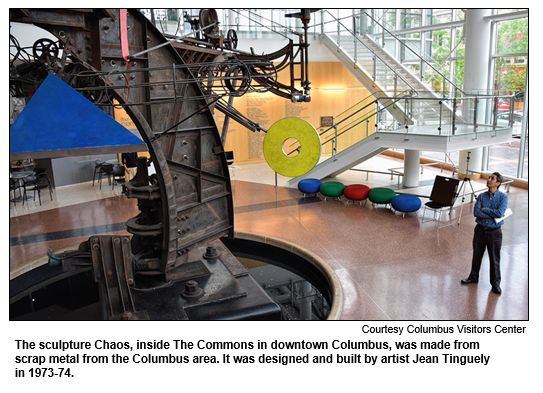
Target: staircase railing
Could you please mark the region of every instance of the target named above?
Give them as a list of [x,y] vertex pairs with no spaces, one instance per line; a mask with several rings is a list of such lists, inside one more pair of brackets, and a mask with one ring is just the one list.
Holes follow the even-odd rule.
[[[334,124],[325,130],[320,133],[321,136],[330,131],[333,127],[337,127],[346,121],[350,119],[372,105],[377,103],[380,98],[387,98],[383,93],[376,92],[369,95],[365,98],[339,114],[334,117]],[[398,94],[398,98],[402,98],[410,95],[410,90],[399,95]]]
[[[421,56],[424,56],[425,62],[431,62],[435,67],[439,69],[441,73],[446,74],[445,66],[446,62],[450,60],[453,56],[460,44],[465,41],[465,36],[463,35],[458,39],[456,39],[456,43],[454,47],[450,50],[449,54],[440,61],[436,60],[425,52],[422,53],[422,49],[423,45],[419,48]],[[386,26],[389,30],[393,31],[398,30],[384,19],[388,11],[384,9],[382,14],[377,21],[382,21],[381,23]],[[449,78],[453,80],[456,86],[462,85],[462,81],[458,79],[455,75],[451,75]],[[382,35],[383,47],[384,47],[386,38],[384,32],[380,33],[368,34],[375,36]],[[420,76],[421,80],[425,80],[422,74],[423,70],[423,67],[421,67],[421,72]],[[400,24],[404,21],[407,16],[408,15],[404,15]],[[435,75],[432,75],[431,78],[433,79]],[[408,42],[407,38],[405,41]],[[401,40],[403,38],[398,38]]]
[[[439,97],[425,84],[419,81],[403,64],[394,60],[393,56],[383,51],[370,37],[358,35],[356,27],[352,30],[346,24],[357,25],[357,14],[339,19],[327,11],[323,11],[319,14],[321,19],[320,23],[322,32],[332,42],[349,55],[350,59],[354,62],[354,67],[359,69],[372,79],[370,87],[367,82],[363,82],[370,91],[383,90],[389,97],[397,95],[406,90],[411,90],[411,96],[427,96]],[[404,107],[403,115],[398,110],[401,105],[396,106],[389,112],[401,125],[419,123],[426,117],[435,117],[437,112],[445,108],[438,107],[436,102],[427,101],[409,101]],[[332,30],[330,22],[335,26]],[[360,71],[352,70],[355,74]]]
[[[471,95],[463,97],[443,98],[432,98],[412,97],[407,91],[400,96],[390,98],[385,102],[372,95],[349,108],[337,116],[334,123],[319,133],[323,140],[321,144],[325,154],[331,153],[332,157],[349,147],[373,134],[399,134],[406,138],[417,135],[446,137],[449,141],[470,140],[493,137],[509,132],[512,125],[512,120],[507,124],[499,124],[497,115],[505,113],[498,110],[498,102],[502,100],[512,100],[514,96],[478,95]],[[421,105],[413,102],[432,101],[439,101],[440,107],[447,106],[454,109],[440,111],[436,114],[436,118],[424,125],[412,126],[405,125],[403,129],[390,130],[378,120],[381,114],[385,113],[390,105],[399,105],[403,100],[405,107]],[[345,139],[350,135],[349,140]]]
[[[434,78],[442,78],[442,88],[439,93],[444,97],[448,96],[447,92],[453,92],[452,96],[465,95],[467,94],[452,81],[433,65],[428,59],[423,57],[388,29],[381,23],[374,18],[368,13],[364,12],[363,14],[369,18],[385,32],[397,42],[416,57],[427,66],[431,68],[434,72],[431,77]],[[428,87],[432,85],[424,81],[422,81],[427,83]]]
[[[415,94],[416,89],[403,75],[399,73],[384,59],[380,55],[376,53],[352,30],[345,25],[341,20],[337,18],[327,10],[323,10],[321,14],[321,33],[327,35],[338,47],[338,49],[347,43],[344,39],[346,36],[349,41],[354,44],[354,52],[352,56],[356,64],[360,60],[359,56],[370,54],[373,62],[371,69],[364,67],[365,71],[370,71],[370,75],[375,82],[383,85],[382,81],[391,82],[393,95],[396,95],[410,89]],[[327,33],[324,24],[333,23],[337,26],[337,36]],[[325,15],[331,17],[332,21],[325,21]],[[387,85],[382,86],[383,91],[389,91]],[[379,81],[379,73],[385,71],[384,76],[382,73]]]
[[[410,91],[408,91],[384,101],[374,95],[371,95],[339,114],[332,125],[318,134],[325,139],[321,144],[325,149],[330,144],[331,154],[334,155],[339,152],[340,138],[350,132],[358,131],[358,135],[352,138],[356,142],[367,137],[377,131],[387,129],[386,125],[379,121],[379,117],[384,114],[389,106],[397,104],[410,97]],[[360,129],[361,125],[365,125],[365,131]],[[344,148],[348,147],[353,143],[347,143]],[[372,128],[370,124],[372,118],[374,119]]]
[[[419,134],[441,136],[448,136],[451,140],[468,139],[476,139],[480,137],[484,137],[495,136],[499,133],[509,131],[513,124],[512,116],[513,108],[509,109],[510,119],[508,124],[501,124],[498,120],[498,115],[502,115],[504,111],[498,109],[499,101],[507,101],[512,102],[515,96],[509,95],[499,95],[479,93],[474,93],[460,97],[429,98],[413,97],[408,98],[409,102],[426,101],[438,101],[440,110],[439,111],[434,118],[425,120],[423,124],[415,124],[415,127],[405,125],[405,134]],[[440,109],[447,106],[446,110]]]

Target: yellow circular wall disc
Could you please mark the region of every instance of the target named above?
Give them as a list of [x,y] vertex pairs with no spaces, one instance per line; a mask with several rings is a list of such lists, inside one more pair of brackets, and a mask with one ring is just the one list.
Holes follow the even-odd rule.
[[[299,118],[284,118],[274,123],[268,130],[264,138],[263,149],[264,156],[269,166],[276,172],[284,176],[291,177],[299,176],[304,174],[311,170],[317,163],[320,157],[321,147],[320,137],[316,129],[307,121]],[[289,156],[291,150],[297,148],[292,146],[299,146],[298,151]],[[300,143],[293,145],[291,143],[292,137]]]

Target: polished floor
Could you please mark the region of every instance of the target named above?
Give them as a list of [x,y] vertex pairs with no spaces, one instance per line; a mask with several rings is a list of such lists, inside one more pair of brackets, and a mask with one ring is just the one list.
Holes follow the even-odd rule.
[[[503,227],[502,266],[502,295],[493,294],[488,279],[488,256],[484,258],[479,285],[461,285],[460,280],[466,277],[470,270],[472,249],[471,242],[475,223],[472,215],[473,203],[467,194],[463,205],[457,204],[454,210],[454,218],[461,217],[460,223],[437,230],[434,222],[422,222],[423,210],[403,216],[383,206],[362,205],[313,197],[304,198],[297,190],[284,187],[287,179],[275,176],[265,163],[250,164],[236,163],[231,170],[234,201],[234,225],[236,230],[280,238],[297,244],[316,254],[327,262],[341,282],[344,298],[341,319],[352,320],[528,320],[528,190],[512,187],[508,190],[509,206],[514,212]],[[48,249],[58,250],[74,247],[94,233],[124,233],[124,221],[137,214],[136,202],[104,186],[100,189],[89,182],[76,185],[56,188],[52,202],[47,194],[42,200],[42,207],[35,201],[10,206],[10,271],[12,278],[41,262]],[[405,189],[390,175],[349,170],[335,179],[347,184],[362,183],[371,187],[385,186],[422,196],[429,195],[435,175],[450,175],[432,167],[426,167],[420,177],[420,188]],[[379,156],[361,165],[357,169],[381,172],[403,166],[402,160]],[[472,181],[475,192],[485,189],[484,182]]]

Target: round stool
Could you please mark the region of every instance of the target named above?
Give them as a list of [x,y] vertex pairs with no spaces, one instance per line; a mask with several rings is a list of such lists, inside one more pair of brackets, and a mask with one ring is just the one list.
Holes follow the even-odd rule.
[[330,181],[322,183],[319,189],[321,194],[325,195],[325,201],[327,197],[337,198],[335,197],[337,197],[339,201],[342,194],[343,196],[343,191],[345,187],[346,186],[342,183],[333,181]]
[[368,194],[368,199],[374,204],[383,204],[385,205],[390,204],[391,200],[397,195],[392,189],[381,187],[377,187],[371,189]]
[[418,211],[421,207],[422,204],[420,198],[414,195],[406,194],[401,194],[394,197],[391,201],[392,208],[403,213],[403,217],[407,213],[414,212]]
[[360,201],[361,205],[361,201],[366,199],[369,191],[370,191],[370,187],[360,184],[353,184],[351,185],[347,185],[344,190],[343,193],[346,198],[353,201]]
[[298,190],[304,194],[304,199],[306,194],[314,194],[318,193],[322,182],[321,180],[314,178],[306,178],[299,181],[297,187],[298,185]]

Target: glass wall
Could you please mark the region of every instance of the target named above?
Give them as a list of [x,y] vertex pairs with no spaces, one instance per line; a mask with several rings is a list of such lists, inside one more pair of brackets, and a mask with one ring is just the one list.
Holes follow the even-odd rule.
[[[484,164],[488,171],[498,171],[506,175],[527,179],[528,175],[528,119],[526,119],[526,136],[522,136],[522,126],[524,114],[524,108],[527,70],[528,64],[528,18],[524,17],[496,22],[494,28],[496,36],[492,57],[493,65],[493,90],[499,94],[511,94],[516,96],[512,108],[510,102],[499,102],[498,111],[503,113],[498,114],[498,121],[507,122],[512,120],[513,134],[513,140],[509,145],[493,146],[488,148],[487,160]],[[502,15],[503,10],[499,10]]]
[[[461,89],[463,85],[465,45],[463,23],[457,23],[466,19],[463,11],[456,9],[395,9],[383,11],[380,20],[405,44],[395,56],[414,74],[423,80],[436,92],[442,91],[446,95],[451,95],[449,80]],[[502,95],[507,94],[515,95],[514,109],[506,102],[499,102],[500,115],[497,120],[505,125],[512,117],[513,131],[513,138],[510,144],[487,148],[486,160],[483,164],[483,170],[498,171],[510,177],[528,178],[528,130],[525,138],[521,139],[521,126],[524,115],[523,111],[528,59],[528,17],[515,17],[509,18],[497,18],[493,25],[493,30],[495,46],[489,54],[493,62],[492,84],[491,93]],[[423,156],[440,161],[452,161],[458,165],[458,152],[453,152],[448,155],[432,152],[422,152]],[[493,15],[503,16],[523,10],[517,9],[494,10]],[[408,54],[415,51],[420,57]],[[380,31],[376,28],[376,38]],[[390,44],[386,51],[391,52]]]

